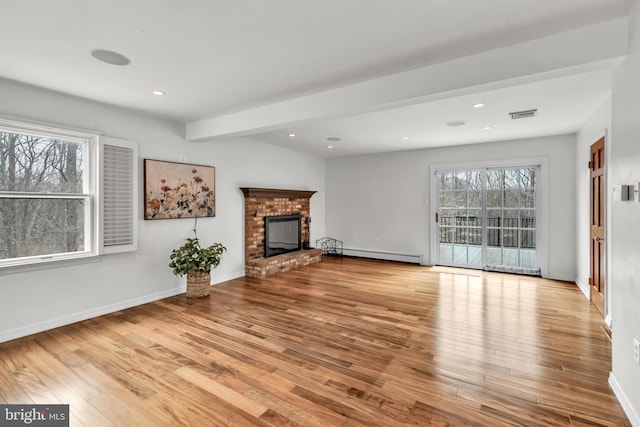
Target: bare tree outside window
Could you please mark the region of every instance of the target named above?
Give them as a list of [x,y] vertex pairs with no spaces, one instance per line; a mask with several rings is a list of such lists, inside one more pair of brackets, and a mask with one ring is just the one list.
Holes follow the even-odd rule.
[[479,267],[490,266],[533,270],[537,269],[536,248],[536,236],[537,230],[536,217],[537,167],[521,167],[472,170],[444,171],[437,173],[439,200],[438,210],[439,246],[438,264]]
[[48,137],[0,130],[0,259],[9,259],[80,251],[84,250],[84,227],[86,197],[83,193],[84,146],[82,142],[53,139]]

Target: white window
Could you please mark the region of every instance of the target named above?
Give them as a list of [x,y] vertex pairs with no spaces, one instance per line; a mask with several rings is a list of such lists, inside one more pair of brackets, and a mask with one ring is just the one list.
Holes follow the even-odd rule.
[[0,267],[37,264],[52,261],[89,257],[103,253],[136,250],[136,214],[137,155],[134,143],[102,137],[96,134],[0,120]]

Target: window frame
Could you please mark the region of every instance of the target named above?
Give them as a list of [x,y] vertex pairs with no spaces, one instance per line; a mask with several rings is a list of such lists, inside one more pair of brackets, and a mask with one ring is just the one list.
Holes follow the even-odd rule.
[[548,219],[549,193],[548,178],[549,174],[548,159],[544,157],[525,158],[466,162],[444,163],[430,164],[430,182],[429,186],[430,214],[430,252],[429,260],[432,265],[436,265],[438,260],[438,224],[434,221],[437,213],[437,207],[439,203],[437,191],[437,173],[445,171],[471,169],[492,169],[529,167],[534,166],[539,168],[539,174],[537,178],[537,186],[538,196],[536,210],[536,242],[538,250],[538,262],[542,277],[547,277],[549,268],[549,224]]
[[[61,263],[81,263],[95,261],[101,254],[137,250],[137,201],[137,146],[133,142],[105,137],[96,132],[27,122],[0,117],[0,130],[4,132],[20,133],[82,144],[83,150],[82,175],[82,193],[13,192],[9,191],[0,191],[0,198],[5,199],[11,198],[34,199],[84,200],[84,250],[24,257],[0,259],[0,274],[8,272],[54,267]],[[102,152],[105,144],[126,147],[132,149],[131,183],[132,187],[133,229],[134,235],[133,244],[124,245],[120,248],[104,248],[102,240],[103,208],[103,176],[104,168]]]

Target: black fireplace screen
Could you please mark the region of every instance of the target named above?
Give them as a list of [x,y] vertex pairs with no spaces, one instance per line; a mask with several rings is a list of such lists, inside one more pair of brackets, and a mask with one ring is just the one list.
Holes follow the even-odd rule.
[[273,216],[265,217],[265,258],[281,254],[301,250],[301,215],[287,215],[285,216]]

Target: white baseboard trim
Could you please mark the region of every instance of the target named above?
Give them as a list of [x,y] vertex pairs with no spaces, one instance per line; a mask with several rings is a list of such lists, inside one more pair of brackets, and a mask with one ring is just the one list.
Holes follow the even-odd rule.
[[636,410],[636,409],[640,410],[640,408],[634,408],[622,389],[619,384],[612,371],[609,376],[609,383],[622,407],[630,421],[633,427],[640,427],[640,416]]
[[[0,332],[0,342],[3,342],[74,323],[110,313],[144,304],[177,295],[186,292],[186,283],[176,288],[113,304],[74,314],[6,331]],[[215,282],[211,283],[214,285],[241,277],[245,276],[245,271],[231,273],[225,276],[218,277],[214,274]]]
[[583,283],[580,279],[577,278],[574,280],[576,284],[588,300],[590,300],[590,289],[589,285]]
[[[212,280],[212,285],[214,285],[235,279],[242,277],[244,277],[246,274],[244,270],[238,272],[234,272],[225,276],[219,277],[214,273],[212,277],[213,281]],[[183,293],[184,292],[186,292],[186,283],[184,289]]]
[[547,279],[562,281],[569,282],[575,282],[575,277],[571,276],[559,275],[550,275],[546,273],[542,272],[544,273],[541,276],[542,278]]
[[423,259],[423,255],[402,254],[378,251],[365,250],[357,249],[343,249],[343,255],[350,256],[383,260],[397,261],[402,262],[421,264]]
[[46,321],[6,331],[0,332],[0,342],[3,342],[59,327],[118,311],[173,296],[182,293],[186,292],[186,284],[185,287],[180,287],[171,289],[161,292],[112,304]]

